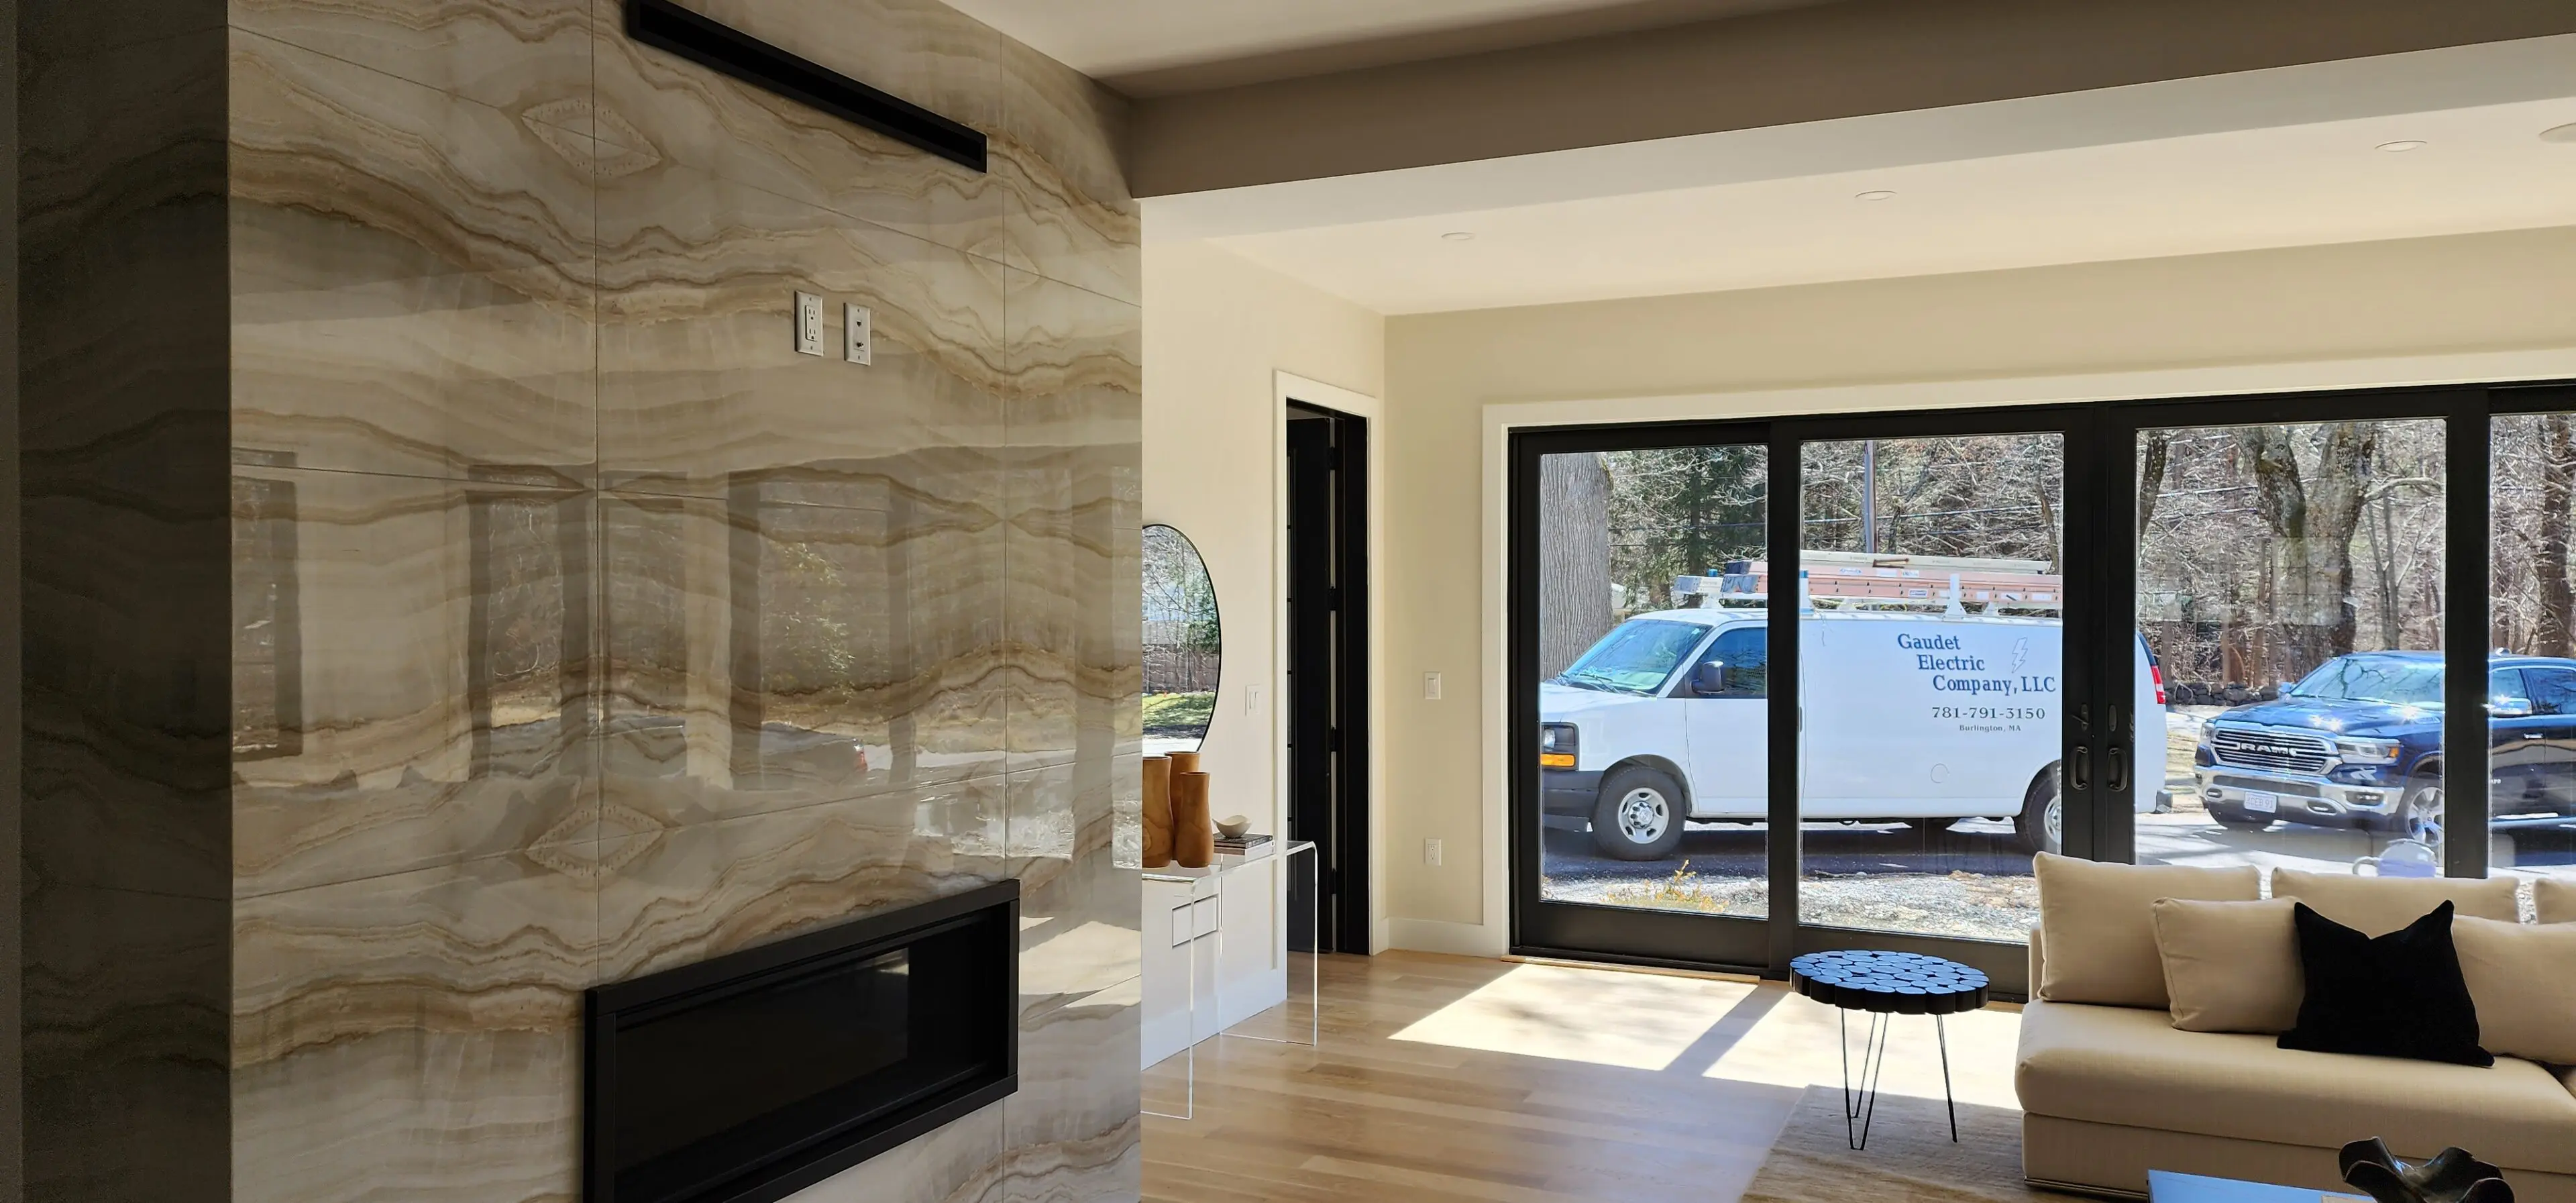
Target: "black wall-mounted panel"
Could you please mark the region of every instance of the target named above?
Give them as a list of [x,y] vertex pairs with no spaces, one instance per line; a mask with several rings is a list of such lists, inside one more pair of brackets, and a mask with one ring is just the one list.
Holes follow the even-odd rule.
[[750,84],[889,136],[979,172],[987,170],[987,137],[981,132],[833,71],[666,0],[626,0],[626,30],[633,40],[683,57]]

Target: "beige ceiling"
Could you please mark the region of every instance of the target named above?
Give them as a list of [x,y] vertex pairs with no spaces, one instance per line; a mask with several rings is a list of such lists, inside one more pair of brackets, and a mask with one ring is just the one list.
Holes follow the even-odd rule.
[[[2555,226],[2576,226],[2576,144],[2541,141],[2541,131],[2576,120],[2576,34],[1900,113],[1146,200],[1148,242],[1202,239],[1385,314],[1419,313]],[[2426,143],[2402,154],[2376,148],[2402,139]]]
[[[1220,246],[1382,313],[1400,314],[2139,258],[2576,224],[2576,145],[2543,143],[2539,131],[2576,120],[2576,101],[2557,101],[1832,174],[1222,239]],[[2374,147],[2398,139],[2425,140],[2423,149],[2393,154]],[[1882,189],[1895,197],[1865,202],[1857,195]],[[1447,241],[1450,232],[1473,233],[1473,241]]]
[[952,6],[1125,93],[1153,96],[1530,45],[1819,3],[1830,0],[949,0]]

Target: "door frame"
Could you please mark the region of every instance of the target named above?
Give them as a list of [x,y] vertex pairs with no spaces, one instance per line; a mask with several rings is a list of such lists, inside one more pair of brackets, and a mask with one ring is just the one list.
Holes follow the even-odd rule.
[[[1283,684],[1289,662],[1288,547],[1285,531],[1288,508],[1287,437],[1291,403],[1349,415],[1367,426],[1362,474],[1370,486],[1365,506],[1366,560],[1372,567],[1385,561],[1385,509],[1377,483],[1386,480],[1386,408],[1378,398],[1284,370],[1274,370],[1270,456],[1273,486],[1272,664],[1276,667],[1268,716],[1274,752],[1272,794],[1276,806],[1273,831],[1286,832],[1290,806],[1290,763],[1286,753],[1289,718]],[[1343,952],[1376,954],[1394,946],[1414,947],[1391,936],[1401,922],[1388,917],[1386,810],[1376,802],[1385,796],[1385,757],[1374,753],[1387,711],[1386,696],[1384,572],[1370,571],[1363,585],[1365,683],[1362,692],[1364,763],[1358,777],[1364,814],[1356,840],[1361,864],[1358,882],[1366,926],[1365,943],[1343,945]],[[1286,874],[1278,882],[1280,905],[1285,906]]]
[[[1500,404],[1486,406],[1486,815],[1507,837],[1486,840],[1485,919],[1474,937],[1447,940],[1445,950],[1570,952],[1520,941],[1521,810],[1512,797],[1523,774],[1535,778],[1534,756],[1520,756],[1522,709],[1511,668],[1521,637],[1511,615],[1514,531],[1527,522],[1511,484],[1522,432],[1637,434],[1648,428],[1742,426],[1767,412],[1775,415],[1773,545],[1796,544],[1795,507],[1780,505],[1785,447],[1800,440],[2059,428],[2068,431],[2068,585],[2105,599],[2090,610],[2096,622],[2134,610],[2134,559],[2126,536],[2113,554],[2100,536],[2134,517],[2133,469],[2126,463],[2100,463],[2118,435],[2145,425],[2226,424],[2362,416],[2434,416],[2449,420],[2447,573],[2476,583],[2476,604],[2450,607],[2445,644],[2483,670],[2488,415],[2576,407],[2576,392],[2551,382],[2576,377],[2576,349],[2035,379],[1801,390],[1746,396]],[[2069,807],[2068,849],[2125,860],[2134,849],[2133,812],[2125,796]],[[1701,966],[1784,972],[1786,954],[1855,942],[1949,953],[1951,941],[1831,931],[1774,923],[1786,931],[1761,965],[1691,959]],[[2077,630],[2080,610],[2070,606],[2068,637],[2099,655],[2068,658],[2070,677],[2085,658],[2094,695],[2124,698],[2133,674],[2126,644]],[[2459,786],[2483,771],[2484,735],[2447,741],[2473,754],[2451,756],[2453,829],[2483,831],[2484,790]],[[1794,914],[1795,841],[1773,841],[1773,914]],[[1794,782],[1795,732],[1774,721],[1773,782]],[[2453,671],[2453,714],[2476,713],[2485,675]],[[2450,873],[2484,871],[2486,841],[2451,841]],[[2027,972],[2017,945],[1987,944],[2011,954],[1997,985],[2020,985]],[[1794,639],[1773,643],[1774,680],[1795,673],[1779,661]]]

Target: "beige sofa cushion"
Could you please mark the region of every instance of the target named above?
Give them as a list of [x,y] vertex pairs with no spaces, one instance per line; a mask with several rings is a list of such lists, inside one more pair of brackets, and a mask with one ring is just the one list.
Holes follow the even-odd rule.
[[2503,1057],[2491,1068],[2279,1049],[2271,1036],[2181,1032],[2163,1011],[2033,1002],[2022,1013],[2016,1088],[2026,1112],[2060,1118],[2331,1149],[2374,1134],[2420,1150],[2458,1144],[2503,1167],[2576,1174],[2576,1096],[2548,1070],[2528,1061]]
[[2519,915],[2516,879],[2505,877],[2481,879],[2364,877],[2347,873],[2314,873],[2284,868],[2272,872],[2271,896],[2303,901],[2323,916],[2374,938],[2399,930],[2432,911],[2446,900],[2454,903],[2458,915],[2517,922]]
[[2037,996],[2048,1000],[2165,1009],[2169,1002],[2149,907],[2158,898],[2216,901],[2253,901],[2260,897],[2259,872],[2252,866],[2213,868],[2126,865],[2094,862],[2042,853],[2035,860],[2046,951],[2042,980],[2034,984]]
[[2481,1046],[2494,1053],[2561,1065],[2576,1064],[2576,923],[2529,925],[2455,916],[2452,933],[2461,968],[2477,1012]]
[[2172,1025],[2185,1031],[2278,1034],[2296,1025],[2304,991],[2304,976],[2292,914],[2295,902],[2285,899],[2249,902],[2202,902],[2167,898],[2153,902],[2151,912],[2168,992]]
[[2576,922],[2576,880],[2557,878],[2538,878],[2533,884],[2538,920],[2542,924]]

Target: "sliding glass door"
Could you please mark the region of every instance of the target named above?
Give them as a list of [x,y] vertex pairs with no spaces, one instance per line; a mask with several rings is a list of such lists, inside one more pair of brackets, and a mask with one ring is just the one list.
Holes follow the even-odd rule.
[[1668,439],[1582,431],[1524,445],[1515,460],[1517,562],[1526,580],[1515,703],[1531,743],[1520,754],[1535,794],[1517,833],[1525,943],[1640,959],[1762,963],[1768,956],[1771,701],[1767,680],[1767,610],[1747,571],[1769,554],[1769,450],[1760,427],[1704,427]]
[[2161,675],[2166,719],[2140,763],[2161,778],[2165,800],[2137,820],[2133,857],[2138,863],[2253,864],[2339,872],[2411,867],[2438,873],[2444,851],[2446,428],[2440,416],[2144,426],[2132,436],[2136,490],[2134,619]]
[[1510,555],[1514,940],[1524,951],[1783,972],[1792,954],[1831,946],[1934,950],[1985,968],[2009,991],[2025,984],[2021,945],[2037,910],[2031,858],[2040,851],[2135,863],[2241,864],[2369,874],[2576,876],[2576,388],[2467,388],[1524,431],[1514,434]]

